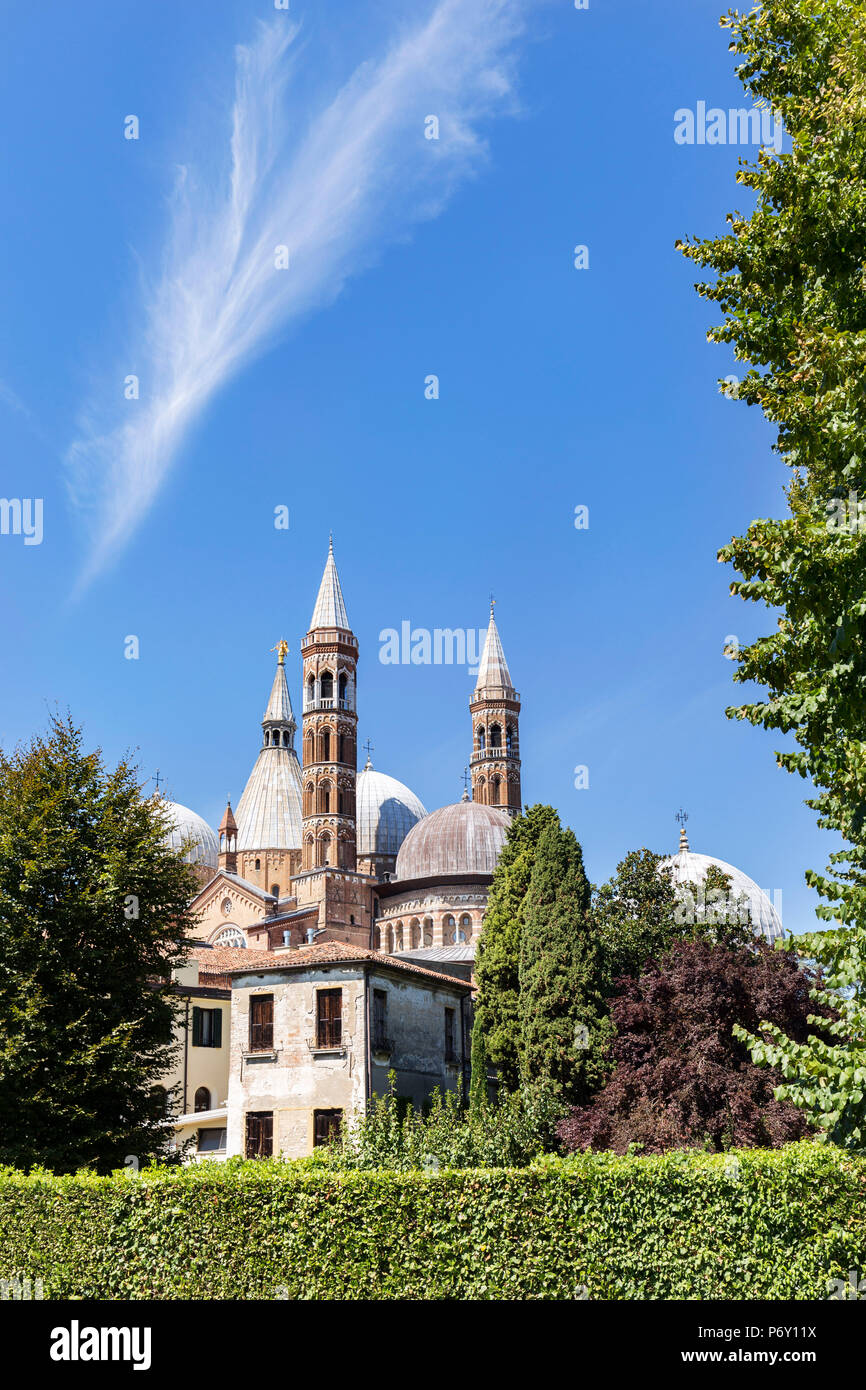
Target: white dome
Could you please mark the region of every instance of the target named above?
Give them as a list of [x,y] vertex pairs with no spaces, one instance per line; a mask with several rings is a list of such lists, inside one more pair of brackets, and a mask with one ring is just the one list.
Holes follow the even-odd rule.
[[219,849],[217,836],[211,827],[204,819],[191,809],[178,803],[163,800],[162,804],[172,818],[173,827],[165,837],[165,845],[179,851],[186,841],[194,841],[184,856],[185,862],[204,866],[216,870],[218,866],[218,855]]
[[467,800],[439,809],[429,815],[411,830],[404,841],[397,858],[396,873],[397,880],[409,880],[433,876],[448,876],[458,878],[465,874],[484,874],[492,877],[511,821],[505,812],[484,804]]
[[427,815],[426,808],[412,791],[397,779],[375,770],[369,764],[357,776],[356,795],[357,854],[360,858],[376,854],[397,855],[404,840],[413,827]]
[[735,898],[748,897],[753,924],[771,942],[784,936],[784,931],[780,917],[767,896],[751,878],[740,870],[723,860],[694,852],[684,847],[673,857],[663,860],[659,867],[671,866],[673,870],[673,880],[675,884],[693,883],[699,887],[703,884],[710,866],[714,866],[730,877],[731,883],[729,892]]

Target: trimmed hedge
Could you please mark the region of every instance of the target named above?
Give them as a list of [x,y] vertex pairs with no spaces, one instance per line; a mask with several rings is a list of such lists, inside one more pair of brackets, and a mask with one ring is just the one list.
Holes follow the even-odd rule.
[[46,1298],[339,1299],[827,1299],[832,1279],[847,1279],[849,1269],[866,1269],[866,1161],[830,1147],[801,1143],[776,1151],[745,1151],[724,1155],[676,1153],[650,1158],[589,1154],[545,1160],[524,1170],[453,1170],[438,1172],[339,1172],[326,1161],[231,1162],[109,1176],[0,1173],[0,1277],[42,1278]]

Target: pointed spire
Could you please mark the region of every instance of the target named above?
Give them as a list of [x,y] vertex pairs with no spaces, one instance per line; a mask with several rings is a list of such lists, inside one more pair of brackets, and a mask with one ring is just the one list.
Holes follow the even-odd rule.
[[349,623],[333,553],[333,537],[331,536],[328,555],[310,625],[310,631],[321,628],[339,628],[350,632]]
[[234,815],[232,810],[230,798],[227,798],[227,805],[220,824],[219,829],[220,834],[237,831],[237,826]]
[[490,687],[499,687],[507,689],[513,689],[512,683],[497,627],[494,614],[495,599],[491,599],[490,618],[484,649],[479,667],[479,671],[475,689],[478,692]]
[[280,653],[268,704],[262,720],[263,724],[276,723],[290,726],[294,729],[296,725],[290,698],[286,676],[284,661],[284,653]]

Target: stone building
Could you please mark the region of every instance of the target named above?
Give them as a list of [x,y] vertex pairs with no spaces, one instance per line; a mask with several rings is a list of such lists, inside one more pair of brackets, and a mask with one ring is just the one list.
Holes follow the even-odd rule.
[[236,810],[227,804],[217,835],[193,812],[174,806],[179,836],[186,830],[203,884],[193,903],[198,938],[213,945],[269,950],[334,941],[393,954],[411,953],[418,964],[448,958],[448,971],[469,976],[492,877],[511,817],[520,810],[519,696],[512,683],[491,604],[487,636],[470,705],[472,797],[429,814],[421,800],[399,780],[373,768],[370,758],[357,772],[358,725],[357,706],[359,647],[350,623],[331,544],[302,650],[301,759],[295,747],[298,729],[286,673],[287,643],[278,642],[276,670],[261,723],[261,744]]
[[299,1157],[327,1141],[343,1123],[362,1113],[371,1095],[386,1093],[389,1071],[396,1075],[396,1092],[420,1107],[434,1089],[455,1090],[461,1078],[468,1084],[471,987],[465,982],[403,960],[386,957],[358,946],[335,942],[274,951],[264,963],[260,953],[233,968],[227,1128],[228,1155]]

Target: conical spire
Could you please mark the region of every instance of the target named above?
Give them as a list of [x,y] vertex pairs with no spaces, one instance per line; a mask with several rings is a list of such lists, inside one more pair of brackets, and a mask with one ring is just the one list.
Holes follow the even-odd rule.
[[492,686],[507,689],[513,689],[510,675],[495,620],[494,611],[495,600],[491,600],[491,607],[489,624],[484,649],[479,667],[478,677],[475,689],[477,693]]
[[291,725],[296,728],[296,724],[290,698],[283,659],[281,655],[278,663],[267,707],[262,720],[263,724],[276,723],[287,725]]
[[232,810],[230,798],[228,798],[226,808],[219,827],[219,834],[237,833],[237,826],[234,815]]
[[333,541],[331,536],[328,555],[310,625],[310,630],[325,628],[338,628],[350,631],[349,623],[333,553]]

